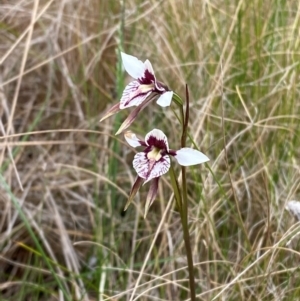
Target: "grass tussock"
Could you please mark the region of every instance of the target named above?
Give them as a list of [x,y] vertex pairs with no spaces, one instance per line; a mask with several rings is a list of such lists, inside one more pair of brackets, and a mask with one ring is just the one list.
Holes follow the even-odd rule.
[[[190,168],[188,182],[190,228],[195,266],[198,300],[279,300],[296,300],[299,295],[298,267],[299,263],[298,242],[299,225],[283,210],[288,200],[299,198],[300,117],[299,86],[299,2],[294,0],[284,1],[241,0],[237,1],[139,1],[135,0],[121,1],[37,0],[27,1],[13,0],[0,3],[0,236],[0,300],[129,300],[134,289],[134,300],[186,300],[188,296],[187,266],[180,222],[175,208],[165,215],[171,194],[167,175],[161,182],[158,199],[151,208],[146,221],[142,217],[147,188],[143,189],[126,213],[122,211],[135,176],[131,163],[134,152],[127,147],[122,136],[115,137],[110,135],[125,117],[126,111],[99,124],[98,122],[106,107],[116,103],[127,79],[121,69],[117,54],[119,49],[152,63],[158,79],[183,96],[185,82],[189,85],[191,100],[191,117],[190,132],[199,148],[212,159],[207,166]],[[130,128],[143,137],[151,128],[160,128],[168,135],[172,148],[178,147],[178,125],[173,113],[151,105]]]

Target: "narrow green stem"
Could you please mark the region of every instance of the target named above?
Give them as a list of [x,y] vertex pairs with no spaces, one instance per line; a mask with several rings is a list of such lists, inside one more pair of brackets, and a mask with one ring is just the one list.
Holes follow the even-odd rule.
[[[182,208],[181,219],[183,231],[185,245],[188,265],[189,275],[190,293],[192,301],[196,301],[195,278],[192,251],[190,240],[188,221],[188,205],[187,190],[186,171],[186,167],[182,166]],[[185,115],[183,111],[183,106],[181,106],[182,125],[183,125],[182,131],[181,144],[182,148],[186,147],[186,141],[188,133],[189,113],[189,94],[188,87],[186,84],[186,102]]]
[[[189,230],[188,225],[187,202],[182,200],[187,200],[186,186],[186,181],[182,181],[185,182],[182,188],[183,193],[181,194],[178,182],[172,164],[169,170],[169,172],[176,202],[179,212],[180,212],[181,222],[183,230],[183,235],[184,239],[187,258],[189,274],[189,281],[190,289],[191,301],[196,301],[195,280],[192,252],[190,241]],[[184,170],[182,176],[186,175],[185,174],[185,167]]]
[[171,164],[171,168],[170,166],[169,172],[171,180],[171,184],[173,188],[175,198],[176,202],[176,204],[180,213],[182,212],[182,198],[179,186],[172,163]]
[[188,217],[187,213],[186,206],[183,206],[183,210],[179,213],[181,213],[181,221],[183,230],[183,234],[185,245],[187,260],[188,264],[189,278],[190,291],[191,301],[196,301],[195,279],[194,268],[192,253],[192,249],[191,247],[189,231],[188,222]]
[[[189,276],[189,281],[191,301],[196,301],[195,277],[193,260],[192,251],[190,240],[189,230],[188,223],[188,205],[187,190],[186,171],[186,167],[182,166],[182,189],[180,194],[179,186],[172,165],[170,169],[171,180],[179,212],[180,212],[181,222],[182,226],[186,252],[188,266]],[[182,126],[181,146],[182,148],[186,146],[186,140],[188,135],[189,109],[189,97],[188,88],[186,85],[186,108],[185,113],[183,107],[183,103],[181,99],[178,95],[174,93],[173,99],[178,107],[180,112],[180,117],[174,112],[179,121]]]

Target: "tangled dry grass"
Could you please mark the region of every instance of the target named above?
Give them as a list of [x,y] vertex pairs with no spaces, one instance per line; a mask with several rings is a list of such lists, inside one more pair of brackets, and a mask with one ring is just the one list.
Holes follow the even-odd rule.
[[[284,211],[285,203],[299,195],[299,125],[300,113],[299,90],[299,1],[225,1],[139,0],[116,1],[44,0],[2,0],[0,4],[0,167],[0,300],[129,300],[142,265],[146,267],[135,293],[135,300],[186,300],[188,296],[186,263],[178,214],[174,207],[157,228],[170,201],[171,192],[167,176],[159,189],[159,200],[154,205],[146,220],[142,220],[144,191],[125,215],[122,210],[135,176],[131,168],[132,151],[125,145],[122,137],[110,136],[118,119],[113,117],[102,124],[97,123],[107,104],[117,103],[119,90],[116,73],[117,51],[123,38],[125,51],[142,59],[150,58],[159,79],[184,96],[184,84],[189,83],[192,101],[191,132],[198,145],[212,160],[208,167],[189,171],[190,225],[199,300],[280,300],[296,300],[299,293],[297,238],[299,227]],[[178,124],[172,113],[150,106],[132,129],[143,136],[149,128],[158,127],[168,133],[171,143],[176,145]],[[293,246],[285,244],[293,237]],[[151,246],[150,258],[144,260]]]

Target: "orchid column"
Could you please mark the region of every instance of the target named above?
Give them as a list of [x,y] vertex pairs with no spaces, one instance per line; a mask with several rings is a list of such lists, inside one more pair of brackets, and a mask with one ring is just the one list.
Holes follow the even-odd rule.
[[[188,133],[189,111],[189,95],[187,86],[186,93],[185,111],[182,99],[165,85],[156,79],[151,63],[147,59],[144,63],[133,56],[121,53],[122,61],[125,69],[135,80],[131,82],[126,86],[120,101],[109,110],[100,121],[126,108],[134,106],[136,107],[122,124],[116,134],[119,134],[129,127],[137,117],[138,113],[148,105],[155,100],[157,104],[163,107],[170,106],[172,99],[180,109],[180,122],[182,126],[181,144],[179,150],[170,149],[166,135],[160,129],[153,129],[146,134],[145,139],[138,138],[137,135],[128,130],[125,134],[125,138],[128,144],[133,147],[141,147],[144,149],[135,155],[133,162],[133,168],[137,171],[137,176],[124,209],[126,210],[143,184],[151,181],[150,187],[146,200],[144,218],[146,218],[149,209],[156,197],[160,178],[163,175],[169,172],[171,182],[178,210],[180,214],[189,272],[189,277],[191,300],[196,301],[196,296],[193,261],[192,252],[190,242],[188,223],[188,203],[186,173],[186,166],[196,165],[209,161],[208,157],[199,151],[185,146]],[[171,160],[172,156],[181,166],[181,175],[182,181],[180,186],[179,184]]]

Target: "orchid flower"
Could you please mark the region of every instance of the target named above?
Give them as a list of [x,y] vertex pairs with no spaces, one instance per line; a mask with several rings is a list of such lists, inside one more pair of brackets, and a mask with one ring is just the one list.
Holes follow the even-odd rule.
[[157,81],[151,64],[148,59],[144,63],[135,57],[121,52],[122,61],[125,69],[131,77],[135,79],[126,86],[121,98],[120,102],[115,105],[107,111],[100,121],[100,122],[120,111],[129,107],[135,106],[137,107],[128,117],[123,123],[116,134],[120,133],[130,126],[131,123],[135,120],[138,113],[158,95],[157,104],[163,107],[170,106],[172,100],[173,94],[165,85],[158,81]]
[[208,157],[199,151],[191,148],[182,148],[176,151],[169,149],[168,141],[166,136],[160,129],[154,129],[145,136],[145,140],[138,139],[136,135],[129,131],[125,133],[125,138],[128,144],[133,147],[141,146],[145,147],[144,151],[137,153],[134,157],[133,166],[136,171],[138,176],[132,188],[127,202],[124,209],[126,210],[143,183],[148,183],[151,179],[152,181],[146,200],[145,212],[144,217],[146,217],[147,213],[157,194],[159,178],[169,170],[171,165],[170,156],[174,157],[181,166],[189,166],[203,163],[209,161]]

